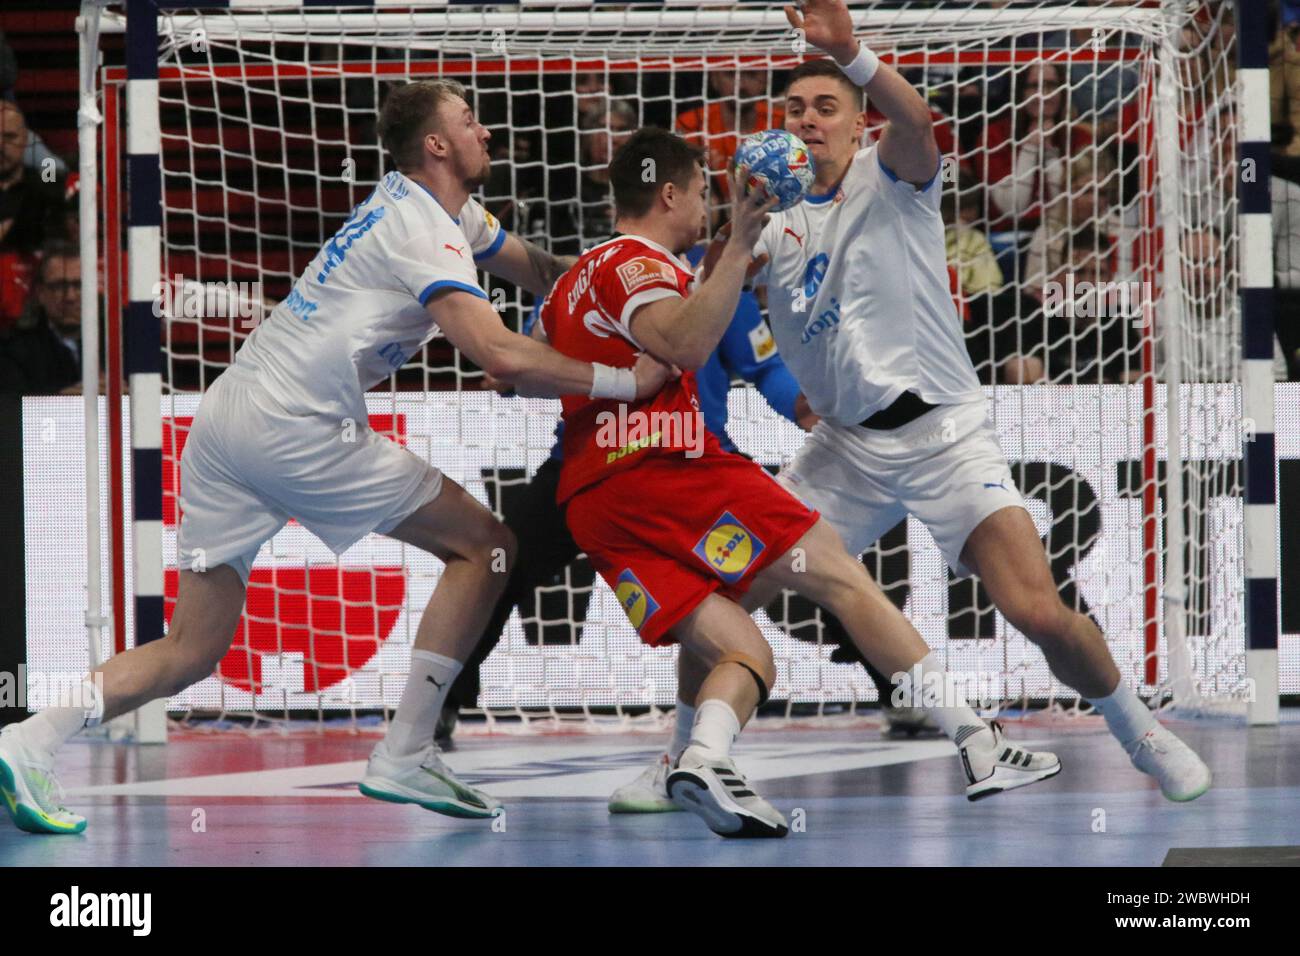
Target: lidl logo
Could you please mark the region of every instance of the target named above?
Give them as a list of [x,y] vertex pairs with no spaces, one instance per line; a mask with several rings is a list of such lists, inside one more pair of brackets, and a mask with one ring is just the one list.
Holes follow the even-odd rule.
[[625,569],[618,577],[615,589],[615,595],[633,627],[639,631],[645,622],[659,610],[659,606],[630,569]]
[[733,583],[743,576],[766,546],[729,512],[724,512],[694,548],[694,553],[704,561],[725,581]]

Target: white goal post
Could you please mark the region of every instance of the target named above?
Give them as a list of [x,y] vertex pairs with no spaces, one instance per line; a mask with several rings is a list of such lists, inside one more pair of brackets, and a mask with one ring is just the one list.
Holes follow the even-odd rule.
[[[1272,286],[1266,183],[1243,183],[1236,163],[1268,135],[1266,83],[1244,45],[1255,33],[1219,4],[920,2],[850,4],[858,33],[918,85],[935,109],[955,298],[1006,454],[1045,542],[1063,597],[1098,620],[1124,673],[1154,704],[1190,713],[1245,713],[1253,723],[1277,721],[1278,670],[1270,316],[1257,293]],[[788,26],[780,4],[640,4],[617,10],[560,0],[507,7],[245,3],[188,8],[147,1],[83,4],[82,178],[82,248],[84,261],[102,260],[107,310],[107,475],[101,478],[96,375],[87,379],[87,487],[108,484],[109,546],[91,538],[91,581],[108,554],[108,597],[91,590],[90,646],[119,650],[162,635],[176,583],[177,463],[197,402],[270,302],[276,302],[386,168],[373,123],[386,88],[397,82],[445,75],[465,83],[493,137],[495,172],[481,199],[507,227],[559,252],[576,252],[609,228],[600,170],[622,133],[644,123],[687,130],[719,156],[756,116],[777,117],[784,75],[815,52]],[[373,535],[339,558],[291,524],[259,556],[235,644],[216,675],[170,702],[172,714],[352,715],[393,706],[404,679],[416,619],[440,573],[438,561]],[[642,648],[605,586],[577,564],[520,610],[484,668],[481,705],[489,715],[621,715],[672,704],[673,653]],[[479,388],[481,374],[438,337],[368,398],[372,424],[432,462],[498,511],[549,454],[557,403],[501,398]],[[927,533],[913,522],[901,525],[864,558],[952,671],[980,676],[981,699],[1080,707],[1078,695],[1051,679],[1040,652],[994,612],[979,587],[951,577]],[[779,658],[776,699],[824,712],[874,701],[877,692],[858,666],[834,661],[818,611],[788,596],[759,616]],[[731,392],[732,439],[765,467],[788,461],[801,436],[748,386]],[[532,299],[499,283],[487,287],[506,324],[520,328]],[[100,529],[99,496],[90,495],[90,526]]]

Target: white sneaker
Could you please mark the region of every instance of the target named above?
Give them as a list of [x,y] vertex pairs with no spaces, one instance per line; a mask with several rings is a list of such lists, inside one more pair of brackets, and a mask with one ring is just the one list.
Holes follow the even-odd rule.
[[19,725],[13,724],[0,729],[0,799],[17,827],[27,832],[42,834],[79,834],[86,829],[86,819],[63,806],[63,791],[56,778],[48,755],[27,747],[22,740]]
[[1155,728],[1136,740],[1124,746],[1135,768],[1157,779],[1164,797],[1172,801],[1185,802],[1195,799],[1205,793],[1211,786],[1212,776],[1210,769],[1196,753],[1170,730],[1157,723]]
[[633,781],[620,787],[611,794],[608,803],[609,813],[641,813],[674,812],[681,810],[669,797],[666,782],[673,763],[667,753],[661,755]]
[[699,816],[713,832],[726,837],[784,837],[788,832],[787,822],[779,812],[754,792],[731,758],[714,756],[698,746],[690,746],[680,756],[676,766],[667,776],[667,792],[678,806]]
[[365,775],[359,786],[361,793],[375,799],[396,803],[412,803],[432,811],[455,817],[468,818],[491,818],[502,805],[490,796],[461,782],[442,761],[435,745],[431,744],[416,754],[399,758],[389,757],[386,742],[381,741],[372,752]]
[[1019,788],[1057,775],[1061,769],[1060,761],[1055,754],[1048,752],[1033,752],[1007,741],[999,723],[995,721],[987,725],[993,734],[993,747],[979,747],[973,744],[962,746],[963,734],[970,731],[967,736],[975,737],[979,728],[963,727],[957,737],[960,756],[968,781],[966,792],[968,800],[974,801],[1005,791]]
[[943,731],[923,709],[918,707],[884,707],[882,711],[881,735],[892,738],[905,736],[910,738],[943,736]]

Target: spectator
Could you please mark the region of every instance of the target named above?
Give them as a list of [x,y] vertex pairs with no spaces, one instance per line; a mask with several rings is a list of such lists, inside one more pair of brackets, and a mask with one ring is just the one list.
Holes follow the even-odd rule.
[[1134,323],[1142,304],[1131,295],[1128,285],[1117,287],[1109,257],[1099,252],[1100,237],[1080,234],[1068,250],[1061,268],[1045,286],[1021,293],[1013,313],[1002,317],[995,340],[994,364],[1000,381],[1009,384],[1055,383],[1062,384],[1119,384],[1136,381],[1141,370],[1140,347],[1143,333]]
[[1300,157],[1300,2],[1285,0],[1281,6],[1281,20],[1269,49],[1270,59],[1270,92],[1272,117],[1275,123],[1281,123],[1284,117],[1289,121],[1291,138],[1281,151],[1288,157]]
[[77,246],[67,239],[56,239],[47,243],[42,252],[35,287],[22,317],[14,327],[0,334],[0,394],[52,394],[77,388],[81,378],[81,269]]
[[1067,164],[1061,193],[1047,205],[1047,211],[1030,239],[1024,280],[1026,287],[1040,289],[1048,276],[1060,271],[1080,235],[1097,239],[1102,245],[1098,248],[1109,257],[1120,229],[1117,198],[1119,190],[1118,174],[1109,154],[1097,148],[1090,148]]
[[[38,171],[44,169],[48,159],[56,178],[63,178],[68,172],[67,164],[63,159],[51,151],[35,131],[28,129],[26,133],[26,141],[24,155],[24,165]],[[18,71],[16,57],[4,37],[3,31],[0,31],[0,100],[14,102]]]
[[1064,176],[1064,160],[1086,149],[1092,141],[1085,125],[1077,123],[1068,113],[1063,93],[1060,66],[1049,62],[1037,62],[1013,73],[1012,92],[1014,107],[988,123],[980,142],[984,181],[989,190],[989,216],[992,230],[1031,229],[1039,224],[1044,203],[1059,194]]
[[[1140,86],[1139,70],[1121,59],[1108,62],[1076,62],[1069,66],[1070,99],[1073,106],[1092,128],[1093,139],[1100,143],[1107,142],[1120,127],[1122,109],[1125,103],[1133,101]],[[1140,46],[1141,38],[1123,34],[1094,37],[1091,27],[1082,27],[1072,31],[1072,42],[1075,49],[1088,50],[1099,40],[1107,49],[1118,47],[1121,51]],[[1111,0],[1084,0],[1091,5],[1103,5]]]
[[63,208],[60,186],[56,183],[45,183],[35,171],[23,168],[23,156],[28,140],[26,123],[21,112],[14,104],[0,99],[0,330],[11,325],[21,316],[31,285],[38,251],[46,236],[47,225],[51,219],[60,220],[55,229],[61,228]]
[[636,111],[626,100],[611,100],[599,111],[584,114],[579,135],[579,155],[577,195],[559,205],[552,219],[554,231],[551,248],[558,254],[575,254],[609,238],[613,231],[613,211],[608,166],[614,152],[637,127]]
[[[1241,359],[1241,337],[1239,299],[1235,285],[1224,280],[1225,249],[1218,233],[1211,228],[1197,228],[1184,233],[1180,244],[1182,264],[1182,293],[1185,313],[1193,318],[1182,325],[1180,380],[1186,382],[1228,382],[1236,380]],[[1286,362],[1276,335],[1274,341],[1274,380],[1285,380],[1287,376]],[[1158,358],[1162,378],[1168,378],[1169,341],[1166,333],[1158,338]]]
[[982,190],[976,186],[960,190],[946,190],[941,201],[941,210],[945,225],[945,238],[948,263],[957,270],[959,290],[964,299],[997,294],[1004,284],[1004,278],[987,236],[979,226],[983,203]]
[[726,172],[742,138],[750,133],[783,127],[783,110],[770,102],[768,91],[768,74],[759,70],[738,70],[723,68],[709,71],[707,80],[709,93],[703,105],[680,113],[676,119],[676,131],[693,144],[706,149],[708,156],[708,167],[713,176],[712,204],[716,210],[729,201],[729,184]]
[[23,158],[28,140],[28,131],[23,114],[15,104],[0,99],[0,249],[35,254],[45,239],[48,229],[57,234],[62,231],[63,187],[61,183],[45,181],[38,172],[24,167]]

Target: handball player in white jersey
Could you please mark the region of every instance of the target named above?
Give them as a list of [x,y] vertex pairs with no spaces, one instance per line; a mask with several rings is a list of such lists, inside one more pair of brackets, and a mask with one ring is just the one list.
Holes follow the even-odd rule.
[[[1121,676],[1096,622],[1061,601],[1041,542],[997,441],[950,294],[940,202],[940,159],[927,103],[909,83],[856,40],[844,0],[811,0],[785,11],[792,25],[832,58],[806,62],[792,72],[786,91],[785,128],[807,143],[817,179],[802,204],[772,215],[755,248],[756,284],[766,284],[770,324],[780,353],[820,420],[778,480],[827,519],[841,535],[850,554],[859,554],[910,513],[926,525],[954,573],[978,575],[996,607],[1009,623],[1041,648],[1053,674],[1093,704],[1138,769],[1154,777],[1169,800],[1190,801],[1209,789],[1212,774],[1200,757],[1155,718]],[[646,810],[670,809],[656,765],[627,787]],[[876,145],[860,148],[866,126],[862,89],[889,121]],[[684,656],[679,679],[688,690],[699,679]],[[770,597],[751,591],[746,606],[759,607]],[[669,757],[684,741],[680,720]]]
[[395,166],[314,258],[289,294],[243,344],[233,364],[204,394],[181,460],[178,599],[167,636],[111,658],[85,685],[82,706],[49,708],[0,734],[0,797],[19,827],[35,832],[78,833],[86,820],[62,806],[52,768],[55,750],[83,727],[169,696],[212,674],[229,647],[244,604],[248,573],[261,545],[294,518],[339,554],[370,532],[383,533],[438,556],[446,566],[418,626],[409,680],[386,737],[375,749],[360,788],[369,796],[466,817],[489,817],[498,804],[457,780],[439,758],[432,736],[444,696],[471,651],[506,580],[515,545],[513,535],[464,489],[412,453],[370,429],[363,393],[392,374],[438,331],[492,376],[534,395],[580,395],[629,401],[655,394],[672,373],[647,357],[628,370],[574,360],[506,328],[479,285],[476,265],[541,295],[571,263],[507,233],[469,194],[488,179],[488,132],[475,118],[460,85],[442,80],[409,84],[391,91],[380,113],[378,133]]

